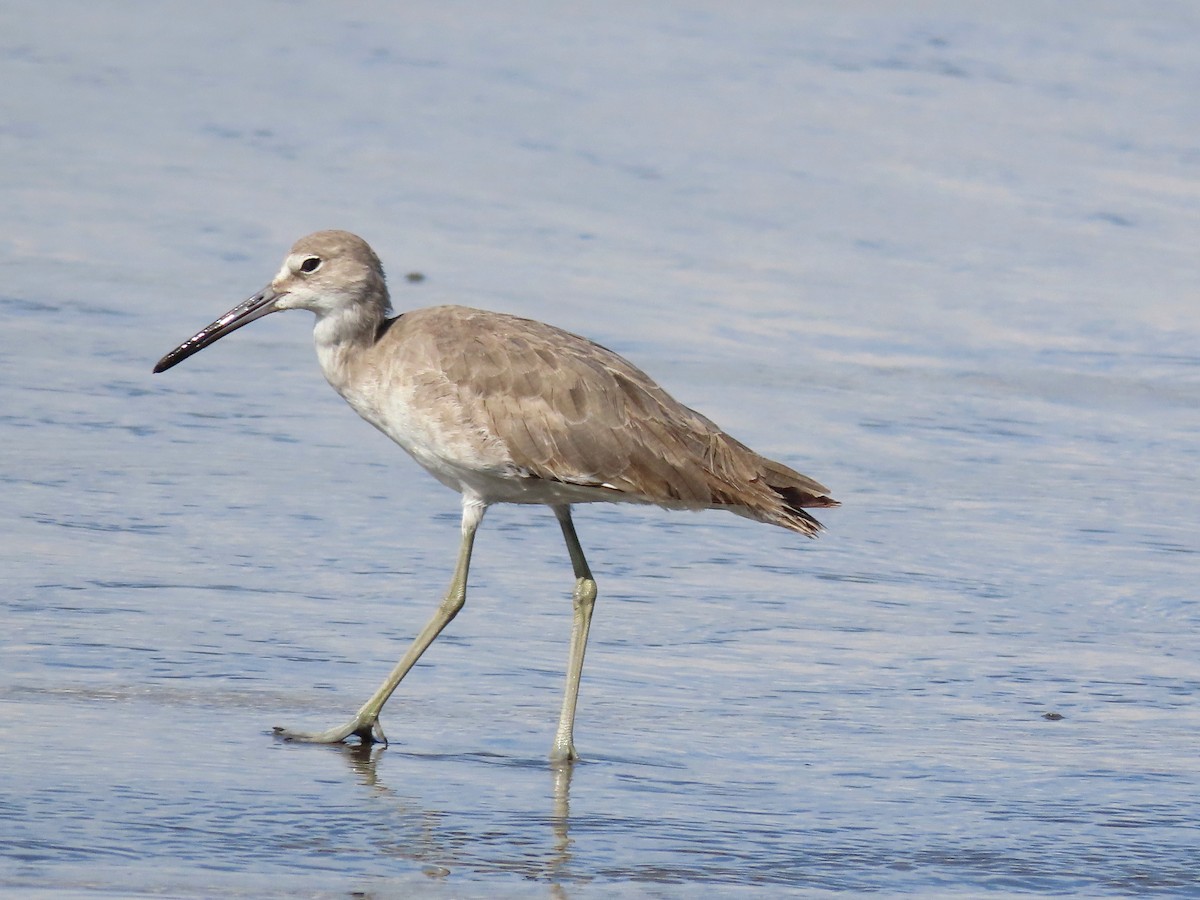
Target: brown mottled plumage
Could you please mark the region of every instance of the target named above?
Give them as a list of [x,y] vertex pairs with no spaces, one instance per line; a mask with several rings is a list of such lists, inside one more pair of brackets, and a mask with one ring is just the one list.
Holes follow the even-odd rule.
[[576,575],[575,616],[566,692],[551,758],[574,759],[573,719],[595,587],[570,517],[571,503],[613,501],[648,503],[676,509],[720,509],[812,536],[822,527],[804,508],[838,506],[822,484],[754,451],[666,393],[643,372],[605,347],[541,322],[459,306],[428,307],[393,318],[380,260],[362,239],[346,232],[327,230],[297,241],[271,285],[216,321],[160,360],[154,371],[161,372],[246,323],[277,310],[300,308],[315,312],[314,342],[325,377],[358,413],[398,443],[439,480],[463,494],[463,542],[452,584],[438,611],[388,679],[347,725],[316,734],[276,731],[290,739],[332,742],[356,735],[365,742],[384,739],[378,724],[379,711],[407,671],[463,605],[473,537],[486,507],[499,501],[551,505],[559,519]]

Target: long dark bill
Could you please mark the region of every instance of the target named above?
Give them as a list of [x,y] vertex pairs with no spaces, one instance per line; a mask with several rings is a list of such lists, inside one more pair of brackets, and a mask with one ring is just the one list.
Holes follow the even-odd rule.
[[153,372],[160,373],[167,370],[206,347],[243,326],[275,311],[275,301],[282,295],[269,286],[229,311],[165,355],[154,367]]

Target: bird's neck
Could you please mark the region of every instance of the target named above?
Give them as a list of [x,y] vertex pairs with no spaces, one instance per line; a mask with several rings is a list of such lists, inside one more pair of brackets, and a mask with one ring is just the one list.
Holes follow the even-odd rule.
[[354,367],[355,360],[360,360],[374,343],[382,323],[386,318],[386,309],[363,305],[338,309],[317,317],[313,334],[315,347],[320,365],[328,381],[340,391],[344,388]]
[[319,313],[314,328],[314,342],[319,349],[331,349],[342,347],[349,349],[371,346],[375,342],[381,323],[386,319],[386,309],[364,304],[339,308],[324,314]]

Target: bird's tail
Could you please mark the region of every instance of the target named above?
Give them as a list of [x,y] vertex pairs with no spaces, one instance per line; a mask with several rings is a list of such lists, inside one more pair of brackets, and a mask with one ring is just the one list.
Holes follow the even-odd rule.
[[714,427],[706,451],[708,487],[715,506],[719,506],[754,520],[776,525],[814,538],[824,528],[820,522],[804,510],[808,508],[835,507],[841,504],[829,495],[829,488],[777,461],[762,456],[745,445]]
[[824,527],[817,519],[805,511],[806,508],[826,508],[839,506],[840,502],[829,496],[829,489],[815,480],[773,460],[761,457],[761,480],[772,493],[774,501],[750,511],[753,518],[813,537],[817,535]]

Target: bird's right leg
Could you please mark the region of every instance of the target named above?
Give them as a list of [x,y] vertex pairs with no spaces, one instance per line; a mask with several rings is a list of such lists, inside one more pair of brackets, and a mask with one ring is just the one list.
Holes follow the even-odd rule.
[[462,537],[455,571],[447,593],[433,616],[386,679],[349,722],[341,726],[315,733],[292,731],[276,725],[274,732],[279,738],[290,741],[318,743],[338,743],[355,734],[364,744],[387,742],[378,721],[381,710],[394,691],[413,666],[446,626],[457,614],[465,603],[468,574],[474,538],[487,506],[477,501],[464,499],[462,522]]
[[557,763],[572,762],[578,758],[573,739],[573,728],[584,659],[597,588],[574,528],[569,505],[554,506],[567,546],[576,580],[573,596],[573,622],[566,679],[559,723],[550,754],[550,760]]

